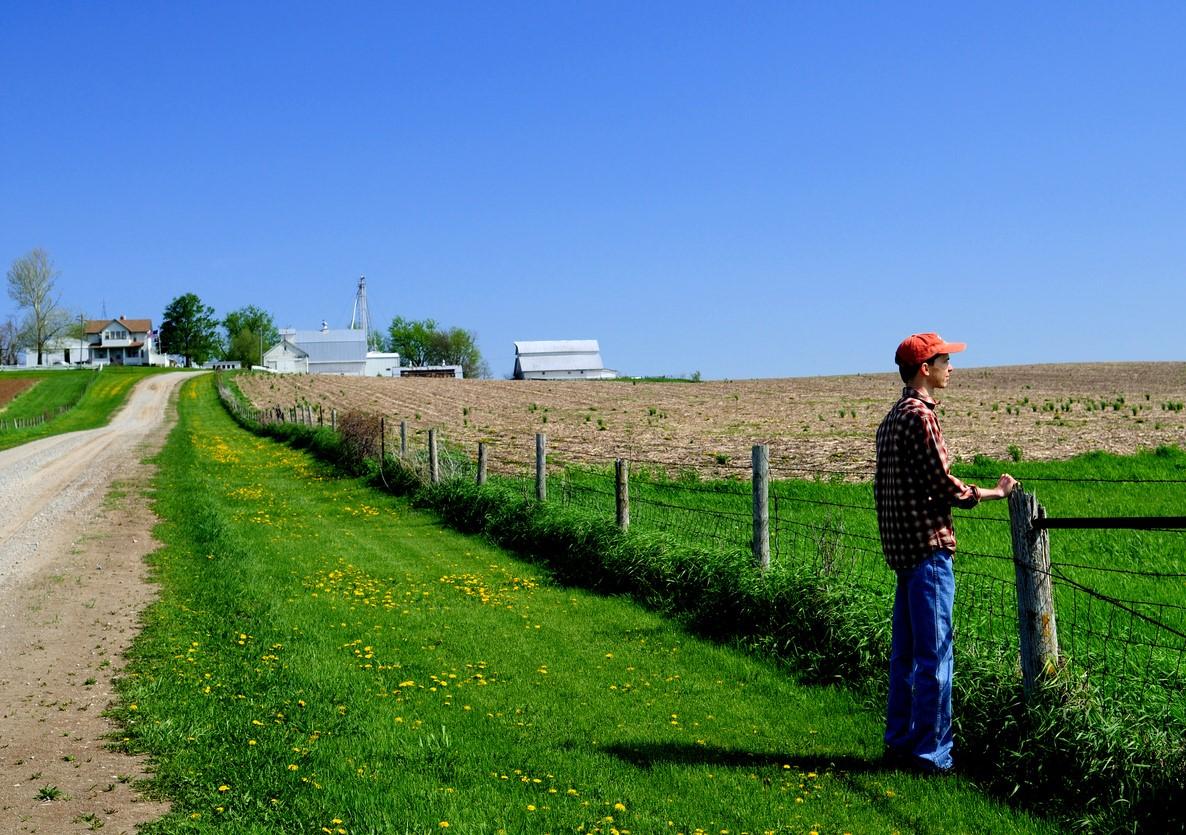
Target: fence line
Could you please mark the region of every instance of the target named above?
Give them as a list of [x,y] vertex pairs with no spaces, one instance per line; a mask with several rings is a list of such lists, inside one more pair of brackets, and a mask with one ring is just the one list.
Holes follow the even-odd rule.
[[[667,476],[664,467],[687,468],[687,462],[649,458],[608,460],[562,451],[566,463],[555,464],[542,435],[536,441],[536,462],[499,460],[497,447],[484,442],[480,467],[453,447],[443,454],[441,478],[473,477],[488,468],[500,474],[490,482],[516,486],[528,498],[579,507],[613,520],[630,527],[663,530],[685,541],[750,551],[758,564],[782,571],[792,564],[815,572],[822,581],[857,583],[889,598],[894,577],[883,561],[873,505],[794,494],[802,488],[830,483],[811,470],[814,480],[770,481],[765,525],[751,485],[735,478],[711,484]],[[1069,570],[1101,572],[1144,580],[1182,579],[1186,573],[1094,566],[1059,559],[1056,539],[1044,564],[1019,551],[1017,541],[1037,540],[1059,524],[1041,511],[1026,516],[1010,506],[1010,518],[956,514],[957,524],[984,525],[987,534],[1008,524],[1015,532],[1011,555],[966,548],[958,549],[957,626],[963,651],[1031,657],[1022,663],[1030,689],[1044,675],[1067,669],[1091,677],[1094,684],[1110,694],[1133,682],[1180,696],[1186,656],[1186,624],[1175,623],[1186,607],[1168,602],[1129,600],[1102,592],[1065,573]],[[425,481],[431,480],[431,456],[408,436],[406,421],[400,421],[400,459]],[[1075,479],[1030,477],[1027,482],[1186,484],[1186,479]],[[292,420],[312,425],[312,416],[304,410],[276,408],[251,411],[260,422]],[[753,468],[707,458],[709,468],[753,474]],[[768,467],[779,474],[808,471],[779,464],[767,454]],[[1041,602],[1019,603],[1020,598],[1034,598],[1030,588],[1047,589]],[[1026,629],[1025,618],[1041,623],[1045,617],[1051,629]],[[824,473],[849,479],[865,471],[835,470]],[[1034,649],[1034,635],[1054,637],[1057,622],[1057,638]],[[634,471],[629,481],[614,477],[624,464]],[[1182,517],[1160,517],[1147,524],[1167,526]],[[430,443],[441,449],[436,430],[429,431]],[[762,559],[762,536],[767,537],[766,562]],[[586,466],[578,472],[569,469],[574,462]],[[1012,562],[1015,576],[1003,576]],[[803,516],[797,509],[813,509]]]

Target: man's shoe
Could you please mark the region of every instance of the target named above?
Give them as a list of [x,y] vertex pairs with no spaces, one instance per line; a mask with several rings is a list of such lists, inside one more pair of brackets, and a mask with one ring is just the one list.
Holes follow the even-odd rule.
[[953,762],[943,767],[938,766],[929,760],[913,757],[912,769],[924,777],[935,777],[939,778],[953,776],[955,773],[955,766]]

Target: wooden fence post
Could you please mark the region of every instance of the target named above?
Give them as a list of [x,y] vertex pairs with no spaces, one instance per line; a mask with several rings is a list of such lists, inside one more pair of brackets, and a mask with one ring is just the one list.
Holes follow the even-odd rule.
[[482,486],[486,484],[487,476],[487,446],[485,442],[479,442],[478,446],[477,465],[477,478],[476,482],[478,486]]
[[538,501],[542,502],[546,501],[546,435],[542,433],[536,433],[536,497]]
[[763,571],[769,567],[770,559],[768,494],[769,496],[769,447],[765,445],[755,445],[752,449],[753,531],[752,547],[754,560]]
[[407,420],[401,420],[400,425],[400,454],[401,458],[405,458],[407,454]]
[[1026,697],[1032,697],[1042,676],[1052,673],[1058,668],[1059,654],[1050,569],[1049,536],[1047,529],[1034,529],[1032,522],[1045,517],[1045,509],[1037,502],[1036,496],[1016,487],[1009,497],[1009,505],[1015,566],[1021,670]]
[[430,429],[428,433],[429,451],[429,469],[430,483],[435,484],[439,483],[439,476],[436,429]]
[[618,527],[624,531],[628,530],[630,525],[630,511],[628,486],[629,482],[629,468],[627,459],[617,458],[615,464],[615,486],[616,508],[616,519]]
[[380,460],[381,464],[385,462],[386,454],[386,446],[385,441],[386,437],[385,424],[385,416],[380,416],[380,453],[381,451]]
[[331,429],[336,432],[337,431],[336,424],[336,408],[331,408]]

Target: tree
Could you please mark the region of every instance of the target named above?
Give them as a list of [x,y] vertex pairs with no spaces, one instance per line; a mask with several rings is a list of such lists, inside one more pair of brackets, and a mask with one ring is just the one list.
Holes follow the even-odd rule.
[[432,352],[432,334],[437,331],[438,326],[434,319],[426,319],[422,321],[410,321],[398,316],[392,321],[389,331],[389,349],[400,354],[402,365],[421,366],[431,364],[429,358]]
[[457,327],[446,330],[441,328],[435,320],[410,321],[396,316],[390,327],[390,350],[400,353],[402,364],[415,366],[432,365],[461,365],[466,377],[489,377],[489,369],[476,345],[476,336],[473,332]]
[[222,323],[226,335],[227,351],[224,358],[231,360],[237,360],[245,366],[263,365],[262,355],[279,340],[279,333],[271,314],[254,305],[248,305],[227,314]]
[[460,365],[466,378],[490,377],[490,372],[476,344],[476,335],[472,332],[455,326],[447,331],[436,332],[432,338],[434,358],[430,364],[453,365]]
[[17,351],[19,347],[19,329],[13,319],[9,316],[0,326],[0,365],[15,365]]
[[8,295],[20,308],[28,310],[20,328],[20,334],[27,343],[36,348],[38,357],[37,364],[41,365],[47,345],[67,327],[70,321],[69,314],[59,307],[60,297],[55,297],[55,281],[58,275],[47,252],[40,248],[35,248],[26,255],[15,260],[7,273]]
[[222,347],[217,330],[218,323],[214,316],[214,309],[202,303],[196,294],[188,293],[174,298],[165,309],[160,336],[161,349],[165,353],[176,354],[185,357],[187,366],[203,364]]

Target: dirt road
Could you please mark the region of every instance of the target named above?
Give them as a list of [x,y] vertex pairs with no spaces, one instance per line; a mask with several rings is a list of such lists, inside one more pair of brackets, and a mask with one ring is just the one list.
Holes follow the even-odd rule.
[[138,626],[139,614],[154,596],[142,558],[156,546],[150,536],[154,521],[146,497],[153,468],[144,461],[159,448],[167,434],[170,396],[190,374],[178,373],[145,378],[133,391],[128,402],[107,427],[43,439],[0,453],[0,833],[132,832],[136,824],[160,816],[168,807],[139,797],[133,784],[146,776],[142,761],[106,749],[107,741],[117,728],[101,714],[114,697],[112,679],[122,668],[123,654]]

